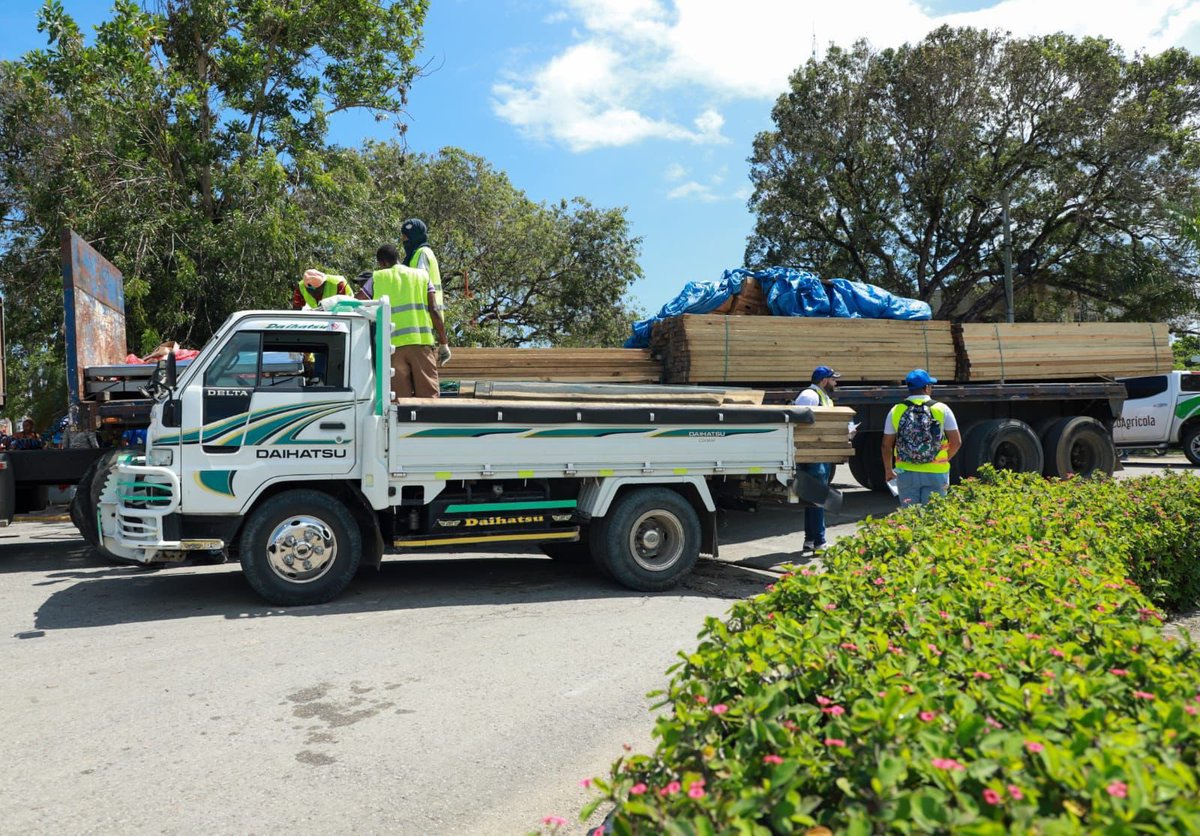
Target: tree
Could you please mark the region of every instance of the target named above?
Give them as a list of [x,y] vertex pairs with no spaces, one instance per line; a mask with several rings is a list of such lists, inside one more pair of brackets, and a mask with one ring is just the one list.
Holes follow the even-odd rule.
[[[1163,319],[1197,309],[1196,242],[1180,232],[1173,206],[1197,206],[1200,165],[1200,60],[1179,49],[1128,59],[1108,40],[1061,35],[1017,40],[994,32],[942,27],[917,44],[876,52],[864,41],[847,50],[831,47],[825,58],[798,69],[772,111],[776,129],[758,135],[751,158],[756,226],[747,249],[748,264],[798,264],[823,275],[852,277],[931,302],[938,317],[970,320],[1003,316],[1002,205],[1010,205],[1014,261],[1025,252],[1027,269],[1013,279],[1018,313],[1027,316],[1082,300],[1109,317]],[[1042,306],[1027,301],[1036,290]]]
[[428,224],[431,243],[438,257],[448,306],[448,318],[455,344],[498,346],[537,345],[587,346],[620,345],[637,315],[624,298],[631,284],[642,275],[637,260],[641,239],[630,236],[624,208],[599,209],[581,197],[548,205],[533,202],[483,158],[449,147],[434,155],[409,155],[396,143],[373,143],[364,148],[352,165],[348,159],[343,185],[359,178],[360,186],[349,186],[336,211],[347,216],[336,223],[346,232],[325,256],[328,266],[343,272],[356,272],[368,264],[380,242],[397,241],[400,226],[405,218],[418,217]]
[[16,407],[61,402],[61,393],[32,390],[39,368],[62,368],[58,231],[67,225],[98,246],[125,275],[129,348],[146,352],[166,335],[194,345],[204,341],[232,310],[279,304],[325,226],[305,213],[326,189],[341,188],[329,170],[346,164],[325,143],[327,117],[340,110],[359,107],[398,121],[416,71],[413,61],[428,0],[309,0],[162,0],[150,11],[129,0],[118,0],[90,46],[57,0],[48,0],[39,19],[50,46],[0,66],[0,225],[0,285],[9,304],[10,373],[16,382]]

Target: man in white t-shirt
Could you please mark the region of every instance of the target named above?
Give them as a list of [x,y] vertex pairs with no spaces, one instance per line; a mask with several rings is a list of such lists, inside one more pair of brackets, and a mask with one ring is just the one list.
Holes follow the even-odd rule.
[[923,369],[913,369],[905,378],[909,394],[905,401],[893,407],[885,420],[882,450],[885,479],[896,480],[901,507],[926,503],[934,493],[945,495],[949,486],[950,461],[960,448],[962,441],[954,413],[947,405],[932,401],[932,385],[938,381]]
[[[828,366],[822,365],[815,368],[812,374],[810,386],[800,392],[794,401],[795,405],[815,407],[819,406],[830,407],[834,405],[831,395],[836,389],[840,375]],[[825,511],[822,506],[805,506],[805,537],[803,551],[820,552],[826,545]],[[797,470],[807,473],[828,483],[832,473],[832,466],[827,463],[797,463]]]

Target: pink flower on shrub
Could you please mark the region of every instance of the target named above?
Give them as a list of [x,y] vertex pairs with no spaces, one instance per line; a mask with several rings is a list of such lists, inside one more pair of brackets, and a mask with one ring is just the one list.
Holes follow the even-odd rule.
[[1065,656],[1063,651],[1057,648],[1051,648],[1049,651],[1050,654],[1058,658],[1064,658]]
[[854,643],[849,642],[845,642],[840,645],[840,649],[846,650],[852,652],[856,652],[859,650],[858,646]]
[[875,585],[880,586],[884,585],[887,582],[881,577],[877,577],[873,582]]
[[783,763],[783,758],[774,754],[770,754],[763,756],[763,763],[771,765],[779,765]]
[[845,741],[841,739],[830,738],[826,738],[823,742],[825,746],[830,747],[845,747],[846,745]]
[[1003,724],[997,721],[993,718],[989,716],[985,721],[986,725],[992,729],[999,730],[1004,728]]
[[825,610],[829,611],[833,611],[837,609],[836,603],[835,605],[831,603],[824,606]]
[[1126,676],[1129,670],[1117,668],[1109,669],[1109,673],[1115,676],[1122,677]]
[[976,671],[973,673],[973,677],[978,680],[991,680],[992,678],[991,674],[984,672],[980,671]]
[[949,771],[963,770],[965,767],[955,759],[943,758],[933,758],[930,764],[936,768]]
[[649,787],[644,783],[637,783],[630,788],[629,793],[634,796],[639,796],[645,793]]
[[939,611],[939,615],[942,619],[947,620],[951,617],[949,613],[943,610]]
[[581,787],[587,789],[591,787],[592,783],[592,779],[588,778],[580,780],[579,784]]
[[1185,705],[1185,711],[1190,715],[1195,716],[1200,710],[1196,706],[1192,705]]
[[1049,679],[1055,679],[1056,675],[1053,671],[1047,670],[1042,671],[1042,677]]
[[819,705],[824,706],[832,705],[833,701],[826,697],[820,695],[816,697],[816,701]]
[[1008,792],[1012,799],[1018,801],[1022,800],[1024,796],[1023,792],[1015,785],[1009,784],[1007,787]]
[[729,709],[727,705],[723,704],[718,704],[713,706],[711,710],[713,714],[720,715],[727,713]]
[[689,786],[688,793],[687,793],[690,798],[695,799],[703,798],[705,795],[705,782],[702,780],[698,780]]
[[764,588],[769,592],[773,592],[775,588],[775,584],[769,584]]
[[708,703],[708,698],[702,695],[696,696],[696,702],[701,705],[704,705]]
[[983,791],[983,797],[986,803],[993,806],[1001,805],[1004,797],[994,789],[988,788]]
[[1042,635],[1037,633],[1026,633],[1025,636],[1027,639],[1034,640],[1040,640],[1042,637]]
[[674,795],[680,791],[682,787],[679,781],[673,781],[659,791],[660,796]]
[[1136,698],[1151,701],[1155,700],[1155,696],[1153,693],[1142,691],[1134,691],[1132,695]]
[[834,716],[840,716],[844,714],[844,708],[839,705],[833,705],[833,706],[822,709],[822,712]]
[[934,655],[938,656],[942,655],[942,651],[934,644],[927,644],[927,650]]
[[545,825],[549,825],[557,827],[562,826],[567,824],[567,820],[561,816],[549,815],[543,818],[542,823]]
[[924,711],[919,714],[920,721],[928,722],[933,721],[937,715],[935,712],[929,711]]
[[1044,751],[1044,745],[1035,741],[1025,741],[1025,748],[1031,753],[1037,754]]
[[1128,794],[1128,787],[1126,783],[1119,781],[1112,781],[1106,788],[1107,792],[1112,796],[1118,798],[1127,798]]

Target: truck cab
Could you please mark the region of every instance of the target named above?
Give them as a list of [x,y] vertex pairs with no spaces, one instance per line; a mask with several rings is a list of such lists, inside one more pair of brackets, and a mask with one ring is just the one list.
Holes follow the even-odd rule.
[[1200,466],[1200,371],[1173,371],[1165,374],[1122,379],[1128,393],[1121,416],[1115,421],[1113,431],[1114,444],[1123,449],[1144,448],[1166,449],[1180,447],[1191,464]]

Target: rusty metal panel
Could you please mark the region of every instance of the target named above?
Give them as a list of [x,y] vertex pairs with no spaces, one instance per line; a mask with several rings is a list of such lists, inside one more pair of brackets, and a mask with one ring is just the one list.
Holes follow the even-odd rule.
[[75,407],[86,397],[83,381],[84,369],[90,366],[122,364],[127,353],[126,342],[123,276],[116,268],[73,231],[64,229],[61,238],[61,257],[64,288],[64,314],[67,372],[71,406]]

